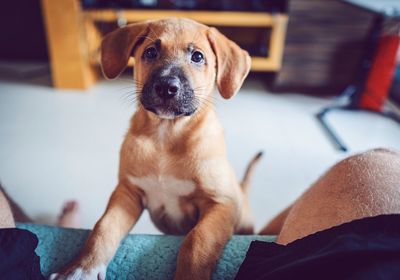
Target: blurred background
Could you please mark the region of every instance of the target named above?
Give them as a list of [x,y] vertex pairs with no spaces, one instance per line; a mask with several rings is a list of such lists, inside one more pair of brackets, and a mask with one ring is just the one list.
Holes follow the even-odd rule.
[[[84,228],[91,228],[104,210],[109,196],[117,182],[119,149],[135,107],[132,98],[134,87],[132,79],[133,60],[123,76],[109,82],[102,77],[99,64],[99,44],[106,33],[129,23],[172,16],[187,17],[217,28],[252,55],[252,70],[239,94],[232,100],[227,101],[217,98],[216,109],[225,130],[229,158],[240,179],[250,158],[261,149],[266,153],[255,173],[250,198],[258,229],[268,220],[294,200],[328,168],[337,161],[352,154],[374,147],[390,147],[400,149],[400,75],[399,60],[400,0],[253,0],[249,1],[207,0],[16,0],[3,2],[0,12],[0,129],[0,180],[8,192],[33,218],[42,223],[53,224],[63,202],[68,199],[77,199],[81,204]],[[138,233],[158,233],[146,213],[132,232]]]

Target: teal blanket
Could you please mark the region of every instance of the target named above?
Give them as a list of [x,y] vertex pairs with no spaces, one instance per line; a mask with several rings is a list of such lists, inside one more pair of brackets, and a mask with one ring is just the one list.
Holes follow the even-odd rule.
[[[112,260],[107,270],[107,280],[112,279],[172,279],[174,274],[176,263],[176,259],[179,248],[183,240],[183,236],[155,235],[141,235],[129,234],[122,242],[115,256]],[[36,252],[41,257],[41,267],[42,273],[46,276],[60,269],[74,258],[82,247],[89,233],[88,230],[67,229],[42,225],[26,224],[19,224],[18,227],[29,230],[37,235],[39,242]],[[251,241],[256,240],[273,242],[276,237],[268,236],[233,236],[227,245],[218,263],[215,271],[213,275],[213,279],[233,279],[237,272],[245,256]]]

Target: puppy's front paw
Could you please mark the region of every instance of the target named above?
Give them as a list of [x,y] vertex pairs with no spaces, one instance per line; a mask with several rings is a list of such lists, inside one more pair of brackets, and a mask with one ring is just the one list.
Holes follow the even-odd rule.
[[49,276],[49,280],[105,280],[106,276],[106,266],[104,265],[99,265],[95,267],[90,269],[85,269],[80,266],[74,266],[70,268],[68,268],[65,272],[61,273],[54,273]]

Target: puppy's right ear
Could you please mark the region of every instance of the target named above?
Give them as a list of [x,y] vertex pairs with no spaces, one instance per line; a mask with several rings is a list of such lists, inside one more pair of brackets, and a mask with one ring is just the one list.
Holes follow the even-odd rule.
[[143,22],[141,23],[131,24],[107,34],[104,38],[101,45],[101,63],[103,72],[106,77],[110,79],[116,78],[126,67],[129,59],[134,49],[139,43],[141,38],[143,38],[147,32],[148,22]]

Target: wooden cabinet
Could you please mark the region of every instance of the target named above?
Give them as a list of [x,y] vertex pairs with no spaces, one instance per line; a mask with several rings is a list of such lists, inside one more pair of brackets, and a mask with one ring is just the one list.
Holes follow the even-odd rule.
[[281,69],[274,79],[273,90],[284,92],[299,92],[321,94],[339,93],[358,77],[362,60],[368,47],[369,37],[376,18],[376,14],[341,1],[296,0],[289,2],[289,15],[290,19],[286,36],[285,53]]

